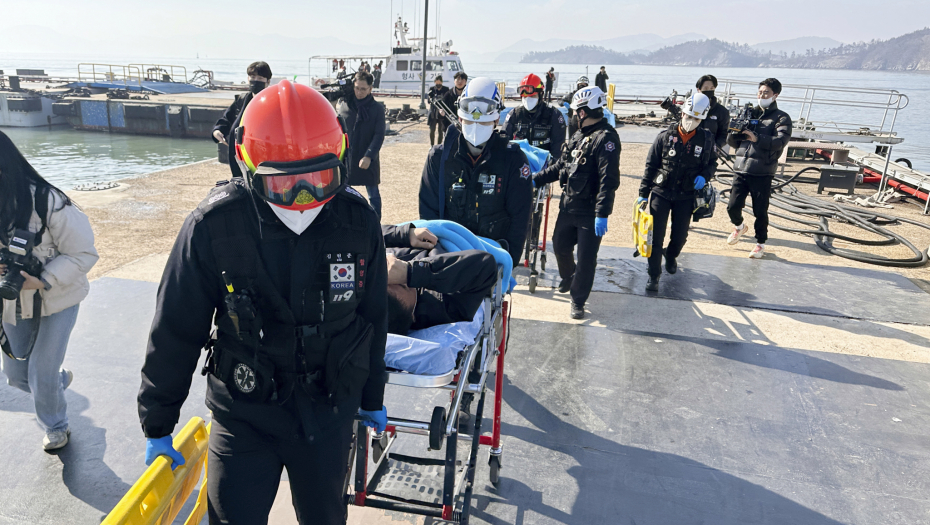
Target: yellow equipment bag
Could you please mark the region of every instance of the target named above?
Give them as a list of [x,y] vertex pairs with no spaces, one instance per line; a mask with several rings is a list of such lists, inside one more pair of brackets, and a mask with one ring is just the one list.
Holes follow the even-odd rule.
[[651,194],[650,199],[642,203],[634,203],[632,224],[634,241],[638,254],[646,258],[651,257],[653,237],[653,217],[649,212],[649,207],[651,199]]
[[101,525],[166,525],[172,523],[202,478],[196,503],[191,515],[185,521],[185,525],[198,525],[207,511],[206,464],[209,434],[209,426],[198,416],[188,422],[173,440],[173,446],[185,457],[185,463],[172,471],[170,459],[165,456],[160,456],[154,461],[103,521]]

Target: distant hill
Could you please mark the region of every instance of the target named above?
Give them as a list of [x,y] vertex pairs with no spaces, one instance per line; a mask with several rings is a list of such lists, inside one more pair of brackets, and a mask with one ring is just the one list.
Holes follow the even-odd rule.
[[647,52],[684,42],[705,39],[705,35],[690,33],[666,37],[650,33],[624,36],[604,40],[592,41],[553,38],[542,41],[538,41],[530,39],[522,39],[503,49],[492,53],[483,53],[474,57],[481,62],[519,62],[525,54],[535,52],[552,52],[578,46],[591,46],[604,48],[605,50],[623,53],[636,52]]
[[[828,49],[810,47],[803,51],[790,51],[759,50],[753,46],[724,42],[716,39],[692,41],[665,47],[652,52],[623,54],[598,46],[571,46],[554,52],[534,52],[525,54],[521,62],[534,63],[634,64],[718,67],[773,67],[823,69],[858,69],[904,71],[919,70],[930,71],[930,27],[888,40],[844,44]],[[817,45],[824,41],[812,38],[772,43],[783,45],[787,43]]]
[[790,53],[803,54],[810,49],[817,51],[836,48],[843,45],[844,43],[827,37],[801,37],[794,39],[779,41],[754,44],[750,46],[753,50],[764,53],[771,52],[774,54]]

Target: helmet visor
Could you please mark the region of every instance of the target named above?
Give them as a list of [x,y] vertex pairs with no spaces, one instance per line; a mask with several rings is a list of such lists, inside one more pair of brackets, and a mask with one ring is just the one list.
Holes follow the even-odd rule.
[[471,120],[478,121],[483,117],[493,115],[498,112],[498,102],[494,100],[482,97],[470,97],[466,98],[460,98],[458,102],[460,116]]
[[538,90],[537,86],[527,85],[518,86],[517,91],[520,96],[533,96]]
[[265,162],[258,165],[252,177],[252,188],[262,199],[270,203],[285,207],[310,205],[316,202],[323,203],[337,193],[342,187],[346,178],[346,168],[335,154],[329,153],[313,159],[289,162]]

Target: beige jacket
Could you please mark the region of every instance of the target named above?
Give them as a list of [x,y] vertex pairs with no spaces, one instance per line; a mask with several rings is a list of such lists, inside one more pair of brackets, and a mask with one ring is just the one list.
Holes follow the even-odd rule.
[[[64,206],[61,198],[52,190],[49,197],[47,228],[40,244],[33,249],[33,253],[44,263],[44,269],[41,275],[52,287],[47,291],[39,291],[43,301],[41,315],[45,317],[62,311],[79,303],[87,296],[90,286],[86,275],[99,259],[94,243],[94,236],[88,217],[74,206]],[[33,318],[33,298],[36,290],[24,290],[20,296],[22,319]],[[3,300],[3,322],[16,325],[16,301]],[[29,230],[34,233],[41,229],[41,220],[34,210],[29,225]]]

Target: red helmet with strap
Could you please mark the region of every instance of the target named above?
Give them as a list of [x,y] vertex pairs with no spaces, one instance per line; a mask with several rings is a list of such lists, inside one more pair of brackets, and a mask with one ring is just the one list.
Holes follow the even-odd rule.
[[525,97],[532,96],[536,94],[540,94],[544,92],[544,85],[541,79],[536,75],[531,73],[525,76],[518,87],[518,92],[521,97]]
[[342,122],[323,95],[309,87],[284,80],[256,94],[244,111],[239,127],[235,131],[236,158],[253,192],[269,203],[291,210],[305,210],[322,206],[345,186],[348,171],[343,163],[348,152],[348,138]]

